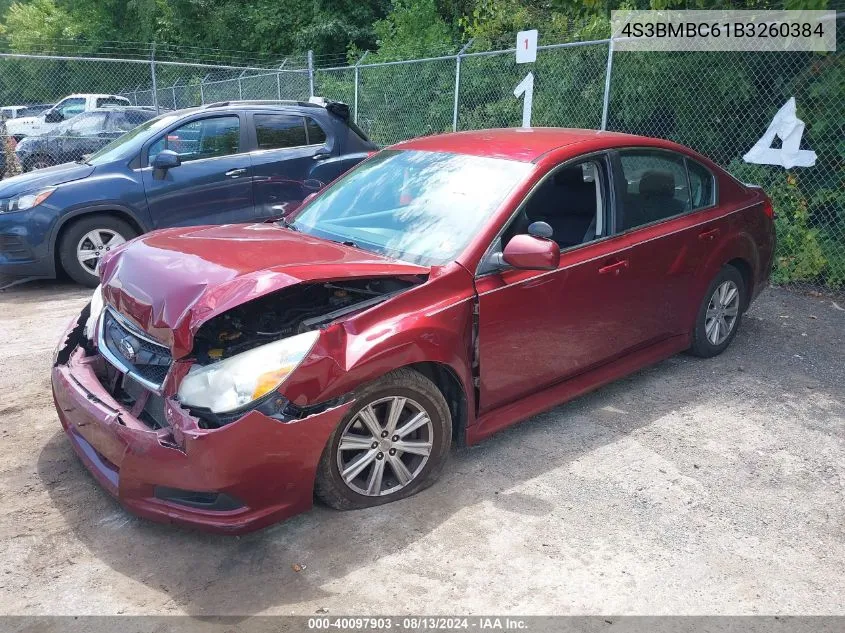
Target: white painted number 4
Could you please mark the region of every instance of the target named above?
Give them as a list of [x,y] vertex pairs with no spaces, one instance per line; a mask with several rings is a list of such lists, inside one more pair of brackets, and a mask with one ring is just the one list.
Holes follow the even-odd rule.
[[[765,133],[749,151],[742,157],[748,163],[783,166],[788,169],[794,167],[811,167],[816,163],[817,154],[813,151],[799,149],[805,126],[804,122],[797,118],[795,97],[793,97],[776,113]],[[776,137],[781,139],[781,149],[771,147]]]

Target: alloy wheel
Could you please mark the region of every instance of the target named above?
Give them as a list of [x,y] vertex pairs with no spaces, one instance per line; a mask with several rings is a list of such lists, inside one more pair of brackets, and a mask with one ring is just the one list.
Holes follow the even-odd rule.
[[739,313],[739,302],[740,294],[736,283],[730,280],[726,280],[717,287],[710,299],[705,316],[705,331],[708,341],[715,346],[721,345],[729,336],[735,327]]
[[412,399],[399,396],[391,396],[371,402],[356,413],[343,430],[337,449],[337,466],[342,479],[347,486],[356,493],[367,496],[384,496],[395,492],[407,486],[421,473],[429,459],[434,439],[432,422],[429,415],[421,405]]
[[125,243],[125,238],[114,230],[102,228],[90,231],[82,236],[77,245],[76,252],[77,259],[80,265],[88,272],[93,275],[96,275],[96,268],[100,258],[104,254],[119,245]]

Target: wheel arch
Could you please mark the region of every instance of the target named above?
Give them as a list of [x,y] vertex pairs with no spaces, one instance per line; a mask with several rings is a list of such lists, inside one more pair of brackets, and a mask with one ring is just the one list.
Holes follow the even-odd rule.
[[432,361],[424,361],[406,365],[407,368],[414,370],[431,380],[442,394],[448,405],[452,419],[452,441],[459,446],[465,446],[465,431],[468,420],[468,400],[463,386],[456,372],[448,364]]
[[736,257],[725,263],[725,265],[731,266],[738,270],[742,277],[746,292],[743,298],[743,304],[741,308],[743,312],[749,307],[752,292],[754,284],[754,273],[751,265],[744,257]]
[[50,245],[52,253],[52,260],[56,271],[61,271],[61,264],[59,260],[59,245],[63,237],[73,224],[84,218],[94,215],[113,215],[130,224],[140,235],[148,230],[144,223],[139,219],[137,214],[123,206],[115,204],[101,204],[103,205],[90,206],[77,209],[63,216],[57,224]]
[[723,241],[709,254],[696,279],[690,301],[687,322],[693,325],[699,307],[709,284],[724,266],[729,264],[735,266],[739,271],[746,283],[746,298],[743,310],[747,309],[754,292],[756,273],[759,267],[759,253],[752,237],[746,233],[738,233]]

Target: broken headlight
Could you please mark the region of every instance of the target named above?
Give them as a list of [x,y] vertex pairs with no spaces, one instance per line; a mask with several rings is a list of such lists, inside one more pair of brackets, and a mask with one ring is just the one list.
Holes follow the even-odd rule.
[[96,327],[98,320],[104,308],[104,301],[102,293],[102,286],[98,285],[93,294],[90,303],[90,312],[85,324],[84,335],[89,340],[94,340]]
[[261,346],[209,365],[194,365],[182,381],[178,391],[179,400],[186,406],[207,409],[216,414],[234,410],[252,402],[277,389],[310,352],[319,335],[319,331],[310,331]]

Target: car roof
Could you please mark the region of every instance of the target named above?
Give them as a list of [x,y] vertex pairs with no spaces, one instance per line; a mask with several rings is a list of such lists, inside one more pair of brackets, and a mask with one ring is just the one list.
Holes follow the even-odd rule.
[[72,98],[89,97],[100,98],[104,97],[109,98],[115,98],[124,99],[127,101],[129,99],[121,95],[112,94],[104,93],[74,93],[62,98]]
[[478,130],[444,134],[417,138],[395,144],[388,149],[435,151],[506,159],[524,162],[533,162],[545,154],[560,147],[577,143],[592,141],[596,149],[624,144],[636,144],[641,141],[647,141],[651,144],[655,140],[645,137],[614,132],[569,128],[511,128]]
[[137,111],[150,112],[155,114],[155,109],[152,107],[128,105],[105,105],[103,106],[97,107],[90,110],[87,112],[114,112]]

